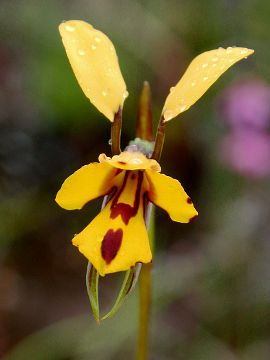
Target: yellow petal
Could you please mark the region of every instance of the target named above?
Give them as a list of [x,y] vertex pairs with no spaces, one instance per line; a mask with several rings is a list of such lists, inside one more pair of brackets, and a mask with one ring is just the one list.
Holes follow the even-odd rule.
[[221,48],[214,50],[205,52],[196,57],[191,63],[182,77],[175,87],[171,88],[171,91],[166,100],[162,112],[165,122],[170,120],[191,107],[208,89],[224,72],[234,64],[244,58],[246,58],[254,52],[254,50],[237,47],[228,47],[227,49]]
[[194,219],[198,214],[198,213],[194,207],[192,202],[188,195],[185,192],[179,181],[163,174],[158,173],[150,170],[146,170],[147,179],[148,179],[150,187],[148,194],[150,201],[167,212],[172,220],[183,223],[187,223]]
[[112,122],[115,114],[121,106],[122,107],[125,99],[128,95],[124,81],[119,67],[117,55],[114,46],[108,37],[101,32],[95,29],[89,24],[83,21],[73,20],[60,24],[59,29],[66,52],[71,65],[77,79],[82,89],[86,96],[98,110],[102,113]]
[[113,168],[106,164],[92,163],[82,167],[66,179],[56,196],[56,202],[63,208],[68,210],[81,209],[87,202],[110,192],[110,191],[117,181],[116,172]]
[[131,152],[125,151],[117,155],[113,156],[112,158],[108,157],[104,154],[100,154],[99,157],[99,161],[102,163],[106,163],[116,168],[127,170],[137,170],[152,169],[152,170],[160,172],[161,170],[159,163],[155,160],[151,159],[149,159],[143,154],[139,152]]
[[[113,198],[92,222],[79,234],[73,238],[73,244],[78,247],[80,252],[88,259],[102,276],[110,273],[127,270],[138,262],[147,263],[151,261],[152,257],[144,220],[143,197],[145,187],[143,186],[140,193],[140,203],[135,215],[130,217],[127,222],[121,215],[111,214],[116,205],[113,201],[117,198],[117,193]],[[133,205],[135,200],[138,181],[134,181],[133,172],[129,172],[127,182],[124,191],[121,190],[121,194],[116,203]]]

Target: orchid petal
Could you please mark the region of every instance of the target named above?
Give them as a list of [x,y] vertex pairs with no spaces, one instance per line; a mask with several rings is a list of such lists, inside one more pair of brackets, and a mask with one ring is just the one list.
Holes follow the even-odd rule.
[[119,65],[117,55],[114,46],[108,37],[100,31],[95,29],[89,24],[83,21],[76,20],[72,20],[60,24],[59,29],[66,52],[75,75],[85,95],[98,110],[106,116],[112,123],[115,115],[123,105],[125,99],[128,95],[125,83],[123,79]]
[[172,119],[181,113],[189,109],[216,81],[225,71],[237,62],[253,54],[254,50],[238,47],[228,47],[227,49],[221,48],[214,50],[205,52],[196,57],[190,64],[186,71],[175,87],[171,88],[171,92],[166,99],[162,112],[165,122]]
[[188,223],[198,215],[198,213],[194,207],[191,200],[184,190],[179,181],[163,174],[158,173],[150,170],[146,170],[146,175],[149,182],[149,189],[148,196],[150,201],[167,212],[172,220],[183,223]]

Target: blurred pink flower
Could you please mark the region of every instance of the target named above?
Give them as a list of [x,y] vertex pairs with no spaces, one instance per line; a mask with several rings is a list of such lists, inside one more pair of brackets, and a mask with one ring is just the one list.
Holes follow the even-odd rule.
[[262,129],[267,127],[270,123],[270,86],[261,80],[251,79],[236,83],[228,88],[223,95],[222,110],[225,121],[234,127],[254,127]]
[[226,136],[221,144],[221,157],[225,164],[241,175],[253,178],[261,178],[270,175],[270,135],[264,132],[247,130],[237,130]]

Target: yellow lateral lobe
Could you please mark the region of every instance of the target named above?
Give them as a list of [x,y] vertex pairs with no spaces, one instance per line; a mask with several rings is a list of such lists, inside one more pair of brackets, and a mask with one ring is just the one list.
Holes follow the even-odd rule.
[[114,46],[108,37],[100,31],[96,30],[89,24],[83,21],[75,20],[60,23],[59,29],[68,58],[76,77],[84,93],[94,106],[112,122],[114,118],[114,115],[123,104],[125,99],[128,95],[125,83],[122,76],[118,61],[117,55]]
[[189,109],[208,89],[225,71],[237,62],[253,54],[254,50],[238,47],[228,47],[227,49],[221,48],[205,52],[196,57],[190,64],[186,71],[175,87],[171,88],[171,92],[166,99],[162,112],[165,122],[172,119],[181,113]]

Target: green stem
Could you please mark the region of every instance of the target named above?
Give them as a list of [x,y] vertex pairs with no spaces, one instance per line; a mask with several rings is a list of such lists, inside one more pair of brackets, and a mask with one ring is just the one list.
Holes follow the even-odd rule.
[[136,360],[144,360],[148,359],[149,347],[149,327],[150,321],[151,299],[152,286],[151,283],[151,276],[152,262],[147,264],[143,264],[140,275],[139,286],[140,295],[139,306],[140,310],[139,319],[138,340],[137,347],[137,353]]
[[[139,282],[139,317],[138,336],[137,345],[136,360],[147,360],[149,352],[149,340],[150,336],[149,332],[150,326],[151,304],[152,300],[152,276],[151,278],[152,263],[142,264]],[[143,140],[152,141],[153,136],[152,131],[152,116],[151,95],[151,91],[148,82],[144,82],[140,98],[136,127],[136,136],[139,137]],[[154,242],[154,213],[152,210],[152,204],[147,201],[146,206],[145,222],[149,235],[149,240],[151,249],[153,254]]]
[[[147,264],[142,264],[139,283],[139,323],[138,334],[137,349],[136,360],[147,360],[149,352],[150,328],[151,307],[152,299],[152,278],[151,274],[152,270],[152,262]],[[146,218],[145,216],[146,225],[148,230],[149,240],[152,252],[153,254],[154,248],[154,226],[155,216],[152,206],[152,204],[148,204]]]

